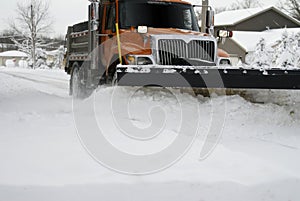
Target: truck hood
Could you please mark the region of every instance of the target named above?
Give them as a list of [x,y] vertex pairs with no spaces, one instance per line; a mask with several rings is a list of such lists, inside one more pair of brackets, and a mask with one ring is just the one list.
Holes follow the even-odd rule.
[[148,28],[148,33],[146,34],[150,36],[153,35],[159,35],[168,34],[177,35],[175,34],[182,35],[190,35],[205,36],[209,36],[208,34],[204,33],[197,32],[195,31],[187,30],[172,28]]
[[[205,33],[198,32],[194,31],[181,29],[171,28],[148,28],[148,32],[147,32],[146,36],[157,35],[187,35],[204,36],[210,36],[209,34]],[[121,33],[137,33],[137,31],[136,29],[131,31],[127,30],[121,30]]]

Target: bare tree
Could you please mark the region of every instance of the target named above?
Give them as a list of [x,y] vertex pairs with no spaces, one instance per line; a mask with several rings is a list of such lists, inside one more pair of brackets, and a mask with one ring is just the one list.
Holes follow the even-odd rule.
[[37,59],[36,54],[37,49],[40,44],[40,37],[45,34],[50,30],[52,23],[50,19],[49,12],[49,5],[46,1],[40,0],[31,0],[30,2],[26,2],[18,3],[16,8],[17,16],[15,20],[9,23],[10,28],[13,30],[20,40],[14,38],[13,40],[19,48],[20,48],[24,51],[28,50],[27,51],[32,60],[32,66],[35,67]]
[[261,6],[260,0],[237,0],[236,2],[231,4],[230,6],[226,7],[217,7],[216,9],[216,13],[219,13],[224,11],[233,10],[245,9],[259,7]]
[[286,1],[281,1],[279,5],[279,7],[289,14],[290,15],[298,20],[300,20],[300,1],[298,0],[284,0]]
[[222,7],[217,7],[216,6],[215,11],[216,14],[229,10],[231,10],[225,6],[220,6]]
[[234,4],[236,9],[243,9],[252,8],[259,7],[261,5],[259,0],[246,0],[242,1],[236,1],[236,3]]

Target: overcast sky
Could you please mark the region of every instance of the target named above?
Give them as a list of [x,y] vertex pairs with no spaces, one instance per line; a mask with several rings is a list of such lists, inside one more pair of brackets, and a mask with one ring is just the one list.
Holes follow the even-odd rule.
[[[90,2],[87,0],[50,0],[50,13],[54,20],[53,27],[55,32],[50,35],[62,35],[66,34],[67,26],[79,22],[87,20],[87,6]],[[15,15],[15,7],[18,2],[22,2],[25,0],[2,0],[0,8],[1,17],[0,30],[7,29],[7,20],[12,19]],[[236,0],[210,0],[210,4],[215,7],[221,7],[229,5]],[[261,0],[262,6],[275,5],[279,0]],[[197,0],[189,0],[193,2],[198,2]],[[199,5],[202,1],[199,0]]]

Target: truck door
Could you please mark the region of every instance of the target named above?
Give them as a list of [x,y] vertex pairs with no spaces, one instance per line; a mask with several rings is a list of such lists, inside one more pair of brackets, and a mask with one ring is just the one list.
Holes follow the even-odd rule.
[[115,50],[116,46],[117,46],[115,37],[116,33],[115,23],[116,19],[116,8],[115,3],[106,3],[108,4],[104,4],[104,9],[101,34],[99,34],[101,38],[101,46],[103,46],[103,51],[102,64],[106,64],[106,68],[108,68],[110,64],[111,60],[114,55]]

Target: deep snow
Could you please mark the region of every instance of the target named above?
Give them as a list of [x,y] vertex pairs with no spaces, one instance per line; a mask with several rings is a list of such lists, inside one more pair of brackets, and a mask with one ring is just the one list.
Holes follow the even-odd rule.
[[[164,109],[167,119],[163,135],[150,142],[134,143],[127,139],[115,125],[112,119],[112,112],[119,118],[125,120],[127,114],[110,109],[111,100],[124,100],[137,88],[99,88],[93,97],[96,101],[96,118],[101,124],[107,138],[116,146],[125,151],[134,153],[153,152],[162,148],[165,143],[171,143],[176,136],[180,119],[180,109],[174,95],[182,101],[182,109],[194,119],[199,107],[199,135],[186,155],[178,162],[164,171],[144,176],[131,176],[117,173],[104,167],[95,161],[84,149],[77,135],[72,109],[72,100],[68,95],[68,77],[63,71],[31,70],[12,68],[0,68],[0,161],[0,200],[18,201],[51,200],[55,201],[76,200],[181,200],[228,200],[232,201],[249,200],[287,200],[296,201],[300,199],[300,158],[300,93],[296,91],[248,91],[246,98],[260,103],[252,103],[237,95],[227,97],[214,95],[211,99],[200,96],[195,97],[172,89],[173,95],[163,90],[154,91],[140,90],[130,100],[130,120],[134,125],[142,127],[151,124],[147,111],[157,105]],[[208,130],[213,107],[218,110],[224,109],[224,100],[226,100],[226,117],[222,136],[215,150],[204,160],[199,160],[200,152]]]

